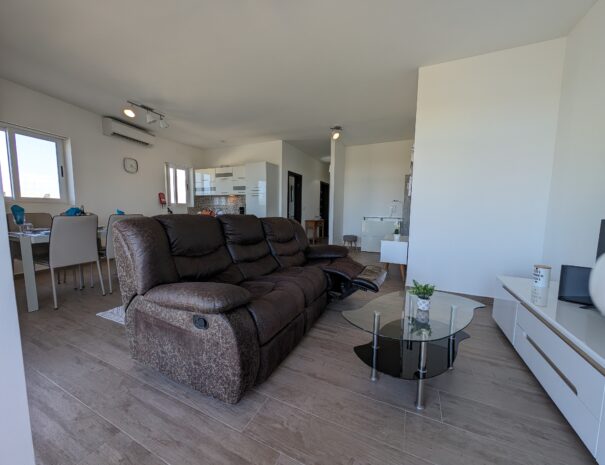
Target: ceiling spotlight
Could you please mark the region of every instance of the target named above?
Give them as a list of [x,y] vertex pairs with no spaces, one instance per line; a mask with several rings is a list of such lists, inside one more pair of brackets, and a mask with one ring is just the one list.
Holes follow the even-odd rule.
[[160,116],[160,119],[159,124],[160,128],[165,129],[169,127],[169,125],[167,121],[165,120],[163,116]]
[[341,137],[342,133],[342,127],[340,126],[334,126],[330,128],[331,130],[331,136],[332,140],[337,140]]
[[153,113],[155,112],[147,111],[146,116],[146,122],[149,124],[151,124],[157,121],[157,114]]
[[123,112],[126,116],[130,118],[134,118],[136,115],[133,108],[132,109],[132,105],[131,105],[128,107],[124,108]]

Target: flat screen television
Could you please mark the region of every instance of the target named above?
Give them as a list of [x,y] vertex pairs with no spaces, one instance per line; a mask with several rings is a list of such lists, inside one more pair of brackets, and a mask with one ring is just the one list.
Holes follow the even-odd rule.
[[[567,265],[562,265],[561,270],[559,288],[559,300],[581,304],[589,307],[593,305],[589,292],[589,280],[591,269],[590,267],[583,267]],[[605,220],[601,221],[597,250],[597,259],[605,253]]]

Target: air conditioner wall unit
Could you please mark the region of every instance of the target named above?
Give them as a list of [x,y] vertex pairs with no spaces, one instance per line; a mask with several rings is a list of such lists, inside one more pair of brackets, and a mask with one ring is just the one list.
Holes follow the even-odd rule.
[[132,142],[138,143],[147,146],[152,146],[154,141],[155,136],[148,132],[130,125],[121,122],[121,121],[108,117],[103,117],[102,123],[103,133],[108,136],[114,136],[122,138]]

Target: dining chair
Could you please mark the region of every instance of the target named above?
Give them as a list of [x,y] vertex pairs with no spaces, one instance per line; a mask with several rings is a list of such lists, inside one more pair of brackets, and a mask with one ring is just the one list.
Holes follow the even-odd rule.
[[102,294],[106,296],[99,258],[97,240],[98,217],[94,214],[84,216],[55,216],[52,221],[49,242],[49,257],[47,265],[50,269],[53,294],[54,308],[58,309],[55,277],[54,273],[56,269],[96,262]]
[[140,214],[130,214],[118,215],[114,214],[109,216],[106,232],[105,248],[101,252],[101,257],[106,259],[107,267],[109,290],[110,295],[113,292],[110,260],[115,259],[115,251],[113,241],[113,224],[126,219],[144,216]]

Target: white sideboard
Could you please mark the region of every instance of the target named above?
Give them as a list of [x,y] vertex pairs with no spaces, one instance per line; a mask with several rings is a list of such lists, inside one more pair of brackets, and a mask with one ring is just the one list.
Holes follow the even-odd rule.
[[579,305],[557,300],[558,282],[552,282],[547,292],[547,304],[541,307],[532,302],[531,279],[501,276],[499,280],[511,299],[495,299],[492,316],[518,353],[546,391],[600,465],[605,465],[605,318],[593,309],[584,309]]

